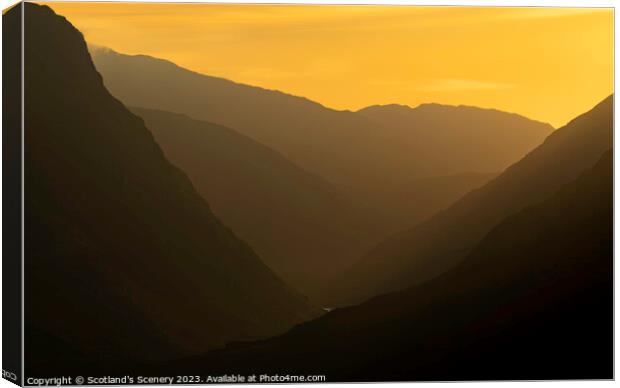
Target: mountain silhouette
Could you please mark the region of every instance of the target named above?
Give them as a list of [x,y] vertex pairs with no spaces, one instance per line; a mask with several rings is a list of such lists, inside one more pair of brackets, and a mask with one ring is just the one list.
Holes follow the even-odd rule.
[[206,373],[256,373],[305,375],[318,374],[327,376],[328,381],[413,381],[580,379],[613,379],[613,154],[608,150],[594,166],[544,200],[521,210],[499,222],[470,252],[461,263],[433,280],[406,290],[377,297],[359,305],[335,310],[316,320],[302,324],[282,336],[254,343],[242,344],[164,366],[168,372],[183,373],[199,369]]
[[372,250],[339,279],[335,280],[333,287],[328,293],[337,297],[333,304],[347,305],[357,303],[373,296],[401,289],[430,280],[460,262],[481,239],[501,220],[528,205],[539,201],[569,182],[596,162],[603,152],[612,146],[613,118],[613,97],[610,96],[588,112],[573,120],[564,127],[555,131],[542,144],[497,177],[478,189],[473,190],[448,208],[420,224],[385,241]]
[[319,311],[268,269],[248,245],[238,238],[216,218],[185,174],[168,161],[141,119],[133,114],[107,91],[91,60],[81,33],[46,6],[25,3],[25,188],[25,267],[26,375],[36,374],[45,368],[68,367],[78,353],[82,362],[106,365],[125,362],[169,359],[213,349],[232,341],[262,338],[284,332],[295,324],[319,315]]
[[[195,119],[215,123],[235,130],[271,148],[305,170],[323,178],[349,198],[375,212],[384,237],[412,226],[421,220],[419,214],[430,210],[431,214],[441,209],[430,203],[409,200],[406,195],[411,188],[403,187],[403,182],[426,182],[422,178],[450,176],[466,173],[500,172],[540,143],[554,129],[548,125],[515,115],[493,110],[433,105],[413,109],[415,119],[402,124],[391,116],[389,108],[370,108],[357,112],[333,110],[307,99],[189,71],[165,60],[142,55],[124,55],[105,48],[90,47],[93,59],[111,93],[128,105],[185,114]],[[406,214],[403,209],[410,209],[412,202],[417,203],[412,214]],[[431,154],[431,164],[425,160]],[[454,119],[445,116],[455,115]]]
[[326,277],[331,276],[349,266],[372,246],[372,231],[363,229],[372,227],[372,220],[324,180],[303,170],[273,150],[233,130],[211,123],[194,120],[184,115],[140,108],[130,108],[134,113],[142,118],[169,160],[187,173],[197,189],[211,206],[214,214],[255,249],[269,266],[298,289],[311,298],[317,294]]

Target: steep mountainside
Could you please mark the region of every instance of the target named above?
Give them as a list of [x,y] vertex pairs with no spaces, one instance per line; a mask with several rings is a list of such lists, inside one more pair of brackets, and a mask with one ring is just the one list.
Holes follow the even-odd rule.
[[[421,178],[469,173],[500,172],[540,143],[553,130],[550,126],[511,114],[490,110],[433,106],[417,111],[432,111],[416,122],[424,128],[402,128],[389,121],[376,120],[367,109],[361,113],[333,110],[306,99],[192,72],[167,61],[141,55],[133,56],[120,54],[108,49],[91,47],[93,59],[111,93],[128,105],[185,114],[195,119],[208,121],[231,128],[268,146],[310,173],[317,174],[356,201],[380,212],[382,226],[392,233],[397,231],[407,218],[413,222],[420,209],[440,210],[420,201],[414,213],[409,216],[392,208],[406,208],[410,200],[399,203],[406,194],[400,191],[404,183]],[[386,202],[394,203],[393,207],[385,206]],[[457,115],[455,119],[445,117],[453,114]],[[424,160],[431,155],[431,164]]]
[[25,7],[25,241],[26,354],[27,376],[55,363],[67,366],[70,357],[79,353],[81,362],[123,363],[132,360],[167,359],[219,347],[232,340],[259,338],[284,332],[295,324],[315,316],[319,313],[263,264],[251,248],[220,223],[183,173],[168,161],[141,119],[130,112],[108,93],[91,60],[81,33],[47,7],[26,2]]
[[302,324],[283,336],[250,344],[244,344],[166,366],[168,371],[178,373],[200,369],[206,373],[259,373],[300,375],[317,374],[326,375],[328,381],[471,380],[613,379],[613,158],[610,150],[589,170],[541,203],[528,207],[503,220],[476,246],[461,264],[433,280],[405,291],[381,296],[357,306],[336,310],[314,321]]
[[144,119],[147,126],[171,162],[183,169],[220,219],[253,247],[270,267],[311,298],[321,286],[324,278],[344,269],[372,246],[371,232],[363,228],[372,228],[372,222],[356,207],[322,179],[303,170],[278,153],[259,143],[228,128],[206,122],[194,120],[184,115],[140,108],[131,108],[133,112]]
[[603,152],[612,146],[613,116],[613,97],[610,96],[590,111],[580,116],[552,134],[542,144],[500,175],[482,187],[467,194],[453,205],[413,228],[389,239],[375,248],[365,257],[354,265],[342,278],[335,281],[330,294],[339,296],[334,304],[346,304],[355,303],[376,295],[404,288],[431,279],[457,264],[493,227],[505,217],[518,211],[529,204],[539,201],[573,179],[596,162]]

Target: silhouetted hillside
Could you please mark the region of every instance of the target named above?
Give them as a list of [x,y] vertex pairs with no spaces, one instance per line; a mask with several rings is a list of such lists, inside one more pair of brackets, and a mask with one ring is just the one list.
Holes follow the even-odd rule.
[[133,112],[142,117],[171,162],[183,169],[220,219],[253,247],[268,265],[310,298],[318,293],[325,278],[349,266],[372,246],[371,233],[363,228],[372,228],[372,221],[322,179],[303,170],[269,148],[228,128],[206,122],[198,121],[183,115],[132,107]]
[[[108,49],[91,47],[93,59],[111,93],[128,105],[185,114],[193,118],[219,124],[235,130],[268,146],[308,172],[319,175],[355,201],[376,212],[385,233],[382,237],[414,225],[418,212],[428,209],[433,213],[440,209],[429,203],[405,199],[410,188],[403,187],[403,183],[426,177],[455,175],[463,173],[500,172],[540,143],[553,130],[550,126],[515,115],[491,110],[437,106],[415,109],[417,119],[404,127],[392,120],[377,120],[369,108],[361,113],[333,110],[301,97],[236,83],[223,79],[191,72],[165,60],[139,55],[133,56],[120,54]],[[410,209],[412,201],[419,204],[411,215],[393,209]],[[415,122],[416,128],[408,126]]]
[[459,265],[433,280],[405,291],[381,296],[357,306],[335,310],[316,320],[302,324],[283,336],[250,344],[244,344],[165,366],[169,372],[184,373],[199,369],[206,373],[260,373],[297,375],[318,374],[326,375],[328,381],[463,380],[613,379],[613,154],[608,150],[595,166],[545,200],[504,219],[483,239]]
[[232,340],[259,338],[284,332],[295,324],[315,316],[319,313],[265,266],[251,248],[220,223],[183,173],[169,163],[140,118],[134,115],[108,93],[91,60],[81,33],[47,7],[26,2],[25,7],[25,184],[25,264],[26,376],[46,370],[62,375],[62,368],[73,367],[76,353],[84,363],[104,361],[109,365],[136,360],[168,359],[219,347]]
[[460,262],[479,241],[501,220],[528,205],[543,199],[593,165],[603,152],[612,146],[613,116],[613,98],[610,96],[590,111],[573,120],[564,127],[554,132],[538,147],[503,173],[482,187],[469,193],[450,207],[410,230],[399,234],[379,245],[360,261],[346,274],[335,282],[330,294],[340,297],[334,303],[343,304],[355,303],[376,295],[405,288],[433,278]]

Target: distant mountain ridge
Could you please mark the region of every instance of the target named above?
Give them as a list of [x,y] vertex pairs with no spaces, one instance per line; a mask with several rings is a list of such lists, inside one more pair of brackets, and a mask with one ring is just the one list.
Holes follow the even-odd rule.
[[[216,218],[184,173],[169,162],[142,121],[108,93],[91,60],[81,33],[47,7],[25,2],[25,119],[28,124],[25,133],[25,232],[28,237],[25,261],[26,374],[60,373],[58,368],[78,368],[77,364],[100,364],[107,368],[117,364],[171,359],[220,347],[232,341],[262,338],[286,331],[295,324],[320,315],[321,311],[281,280],[267,267],[247,244],[239,239]],[[20,17],[17,7],[10,11],[8,17]]]
[[[540,143],[554,129],[547,125],[510,114],[481,109],[469,114],[446,131],[443,125],[452,110],[447,108],[446,115],[436,114],[425,115],[422,108],[416,111],[424,120],[414,128],[403,128],[371,116],[369,110],[358,112],[333,110],[301,97],[236,83],[225,79],[204,75],[184,69],[168,61],[145,56],[123,55],[112,50],[91,47],[92,57],[110,92],[128,105],[185,114],[193,118],[225,126],[241,133],[273,149],[303,169],[321,177],[347,196],[370,210],[379,210],[380,225],[385,229],[385,234],[399,231],[404,223],[408,228],[416,222],[413,215],[409,218],[413,223],[407,224],[407,215],[402,212],[383,211],[386,201],[394,202],[403,198],[402,183],[433,176],[446,176],[464,173],[500,172]],[[431,208],[430,204],[420,203],[419,208]],[[451,138],[459,132],[463,134],[457,139]]]
[[[504,112],[499,110],[462,105],[457,106],[432,103],[424,103],[414,108],[396,104],[370,106],[356,112],[391,132],[391,136],[406,140],[410,151],[419,157],[419,169],[423,172],[422,176],[447,175],[470,171],[476,172],[501,171],[513,163],[538,144],[532,142],[538,135],[539,143],[555,129],[548,124],[536,121],[517,114]],[[442,171],[442,174],[431,173],[437,170]]]
[[359,109],[355,112],[366,116],[375,117],[384,113],[399,115],[404,119],[413,112],[420,111],[425,111],[429,112],[433,111],[443,113],[447,110],[460,111],[482,111],[500,114],[501,115],[510,115],[517,119],[522,119],[537,123],[543,126],[552,127],[548,123],[538,120],[529,118],[520,114],[512,112],[504,111],[494,108],[485,108],[472,105],[462,104],[457,105],[431,102],[421,103],[415,106],[411,106],[406,104],[391,103],[385,104],[375,104]]

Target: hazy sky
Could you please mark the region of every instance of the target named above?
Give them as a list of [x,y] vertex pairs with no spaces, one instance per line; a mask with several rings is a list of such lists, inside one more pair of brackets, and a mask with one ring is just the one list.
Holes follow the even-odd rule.
[[424,102],[471,105],[496,108],[521,114],[559,126],[588,109],[613,91],[613,10],[606,9],[511,8],[376,6],[222,5],[176,4],[47,3],[58,13],[64,16],[85,34],[87,41],[129,54],[146,54],[170,60],[181,66],[203,73],[306,97],[333,108],[354,110],[373,104],[399,103],[414,106]]

